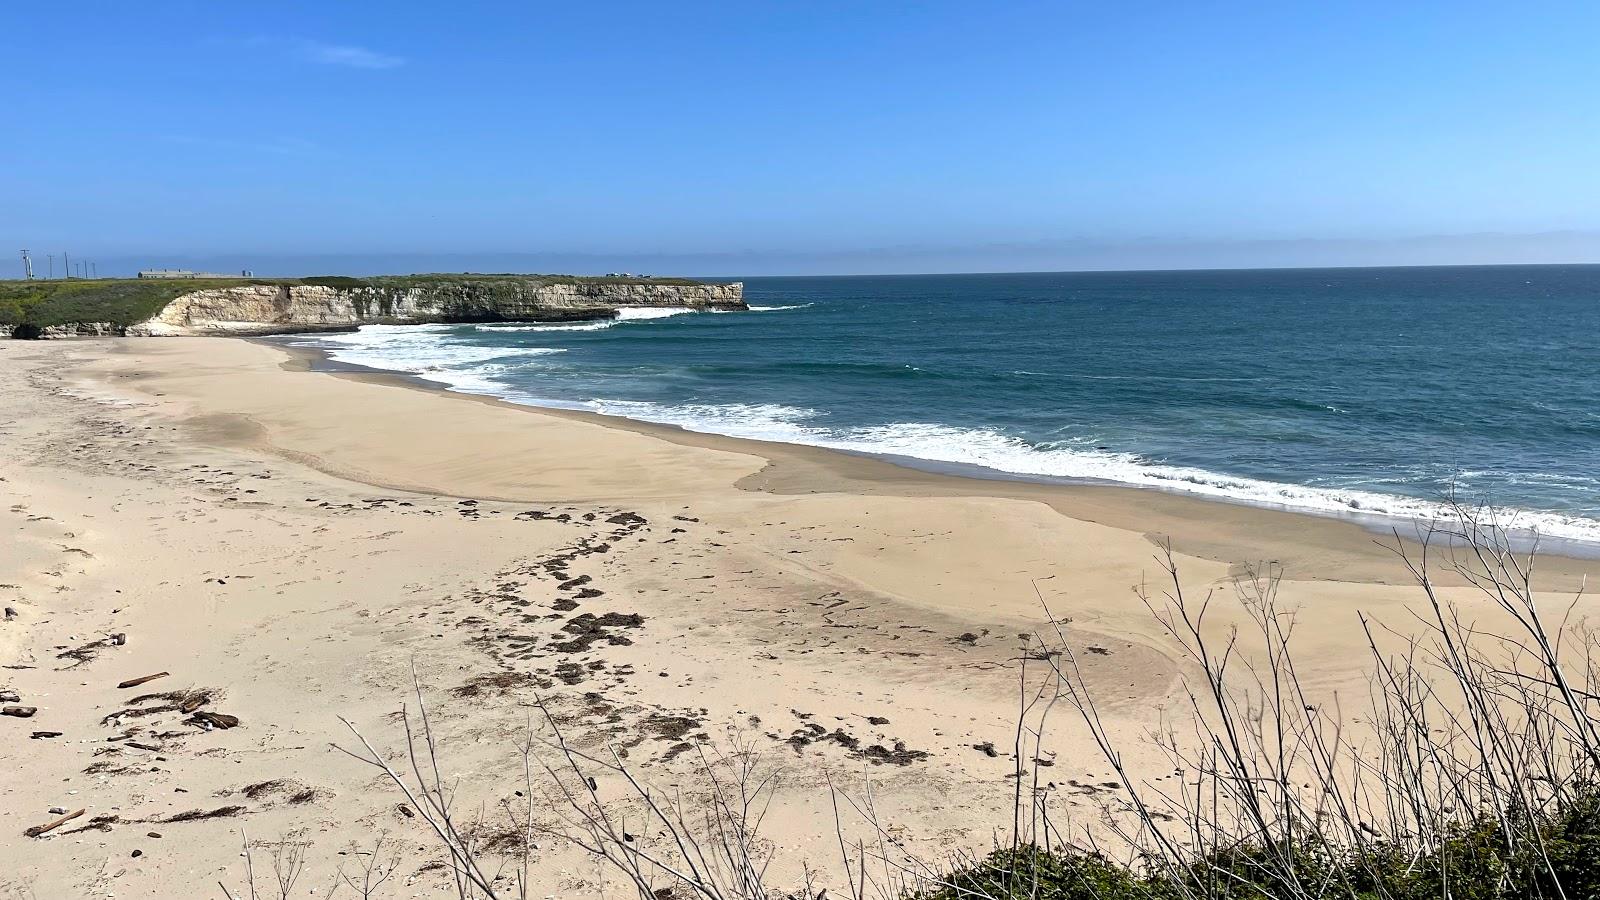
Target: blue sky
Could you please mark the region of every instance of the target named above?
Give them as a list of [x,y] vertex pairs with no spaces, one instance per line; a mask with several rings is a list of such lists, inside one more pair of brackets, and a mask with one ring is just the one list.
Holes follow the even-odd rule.
[[103,270],[188,262],[351,271],[471,262],[726,273],[1263,265],[1380,262],[1600,261],[1600,11],[1595,3],[647,3],[61,3],[9,7],[0,71],[8,106],[0,157],[0,275],[15,275],[14,246],[104,259]]

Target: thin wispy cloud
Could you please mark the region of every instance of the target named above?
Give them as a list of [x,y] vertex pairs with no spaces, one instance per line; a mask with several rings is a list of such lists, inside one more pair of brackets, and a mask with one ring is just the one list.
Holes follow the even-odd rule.
[[315,41],[301,41],[299,47],[299,54],[308,61],[319,64],[361,69],[377,70],[397,68],[407,61],[402,57],[381,53],[367,48],[354,45],[332,44]]

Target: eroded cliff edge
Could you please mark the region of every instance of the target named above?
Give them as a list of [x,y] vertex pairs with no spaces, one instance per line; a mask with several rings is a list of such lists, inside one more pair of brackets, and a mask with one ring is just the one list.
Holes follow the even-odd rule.
[[657,307],[727,310],[748,309],[742,298],[742,283],[721,284],[672,279],[548,276],[414,275],[358,279],[341,277],[172,283],[128,281],[70,282],[38,299],[6,326],[14,337],[60,337],[78,335],[176,336],[188,335],[256,335],[342,329],[368,324],[581,320],[613,318],[624,308]]
[[595,282],[553,282],[513,279],[474,280],[465,279],[343,287],[319,285],[244,285],[195,291],[176,298],[155,317],[127,328],[129,336],[262,334],[349,327],[367,324],[399,324],[443,322],[548,321],[609,318],[629,307],[685,307],[699,309],[744,309],[741,284],[674,284]]

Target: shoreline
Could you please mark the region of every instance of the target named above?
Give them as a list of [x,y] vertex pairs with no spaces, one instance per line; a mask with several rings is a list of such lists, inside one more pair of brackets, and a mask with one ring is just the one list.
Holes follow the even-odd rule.
[[[529,404],[463,391],[413,374],[336,361],[322,348],[292,345],[280,338],[241,337],[289,356],[285,368],[455,397],[538,415],[545,415],[653,437],[682,446],[745,453],[766,459],[765,469],[736,483],[738,489],[784,495],[819,493],[814,483],[825,483],[829,492],[908,497],[991,497],[1042,502],[1067,518],[1144,534],[1154,550],[1165,539],[1185,554],[1228,563],[1281,564],[1286,579],[1348,581],[1383,584],[1410,583],[1393,548],[1421,551],[1423,521],[1371,514],[1344,514],[1197,495],[1174,489],[1104,482],[1038,479],[996,471],[992,475],[944,471],[892,458],[825,447],[730,436],[585,410]],[[1539,536],[1538,560],[1551,589],[1576,589],[1600,557],[1600,545]],[[1525,554],[1533,544],[1527,532],[1510,532],[1513,551]],[[1447,535],[1434,534],[1433,546],[1449,542]]]
[[[1036,655],[1044,638],[1070,649],[1104,726],[1125,749],[1128,777],[1159,787],[1173,763],[1149,735],[1187,727],[1191,660],[1152,610],[1175,592],[1206,605],[1204,634],[1254,655],[1252,591],[1270,590],[1295,623],[1296,667],[1309,696],[1349,729],[1363,729],[1371,653],[1403,654],[1428,601],[1399,560],[1357,525],[1129,488],[1030,484],[935,474],[820,448],[750,441],[452,392],[393,373],[313,371],[314,355],[265,341],[195,338],[79,341],[3,347],[0,446],[12,558],[0,570],[0,602],[17,612],[0,626],[6,683],[36,715],[0,728],[0,753],[30,762],[0,775],[0,827],[20,835],[58,806],[85,810],[85,826],[44,836],[1,889],[26,882],[41,896],[104,896],[108,866],[119,897],[157,900],[236,878],[242,829],[258,840],[309,834],[312,880],[330,874],[342,854],[388,830],[431,855],[425,836],[365,767],[329,747],[349,745],[348,721],[386,752],[404,746],[395,707],[426,696],[445,766],[460,774],[461,808],[499,809],[525,787],[517,746],[534,707],[546,706],[584,753],[621,749],[647,784],[699,790],[695,748],[749,750],[776,778],[773,883],[801,884],[806,866],[836,859],[838,841],[874,832],[830,803],[830,788],[872,795],[925,859],[982,851],[1013,818],[1017,772],[1035,766],[1056,805],[1085,815],[1119,800],[1114,776],[1083,721],[1058,713],[1037,746],[1015,751],[1019,699],[1050,679]],[[591,859],[557,841],[532,860],[535,881],[557,896],[593,896],[599,881]],[[1540,603],[1592,622],[1600,612],[1566,592],[1600,565],[1542,557]],[[1474,622],[1494,616],[1493,600],[1452,575],[1436,550],[1437,596]],[[183,709],[148,703],[170,692],[239,722],[211,731],[184,724]],[[417,859],[415,895],[442,887],[443,869]],[[1169,537],[1175,574],[1164,571],[1159,542]],[[118,685],[160,677],[146,696]]]

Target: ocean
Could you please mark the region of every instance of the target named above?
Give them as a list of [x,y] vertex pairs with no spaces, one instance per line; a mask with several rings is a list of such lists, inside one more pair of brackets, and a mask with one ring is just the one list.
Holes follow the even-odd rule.
[[671,309],[627,311],[616,321],[558,324],[383,326],[292,339],[346,363],[412,374],[448,387],[532,405],[579,409],[719,434],[819,446],[886,457],[910,465],[982,476],[1123,484],[1354,518],[1428,519],[1447,495],[1512,511],[1511,525],[1560,539],[1600,544],[1600,265],[1353,269],[744,278],[750,312],[702,313]]

